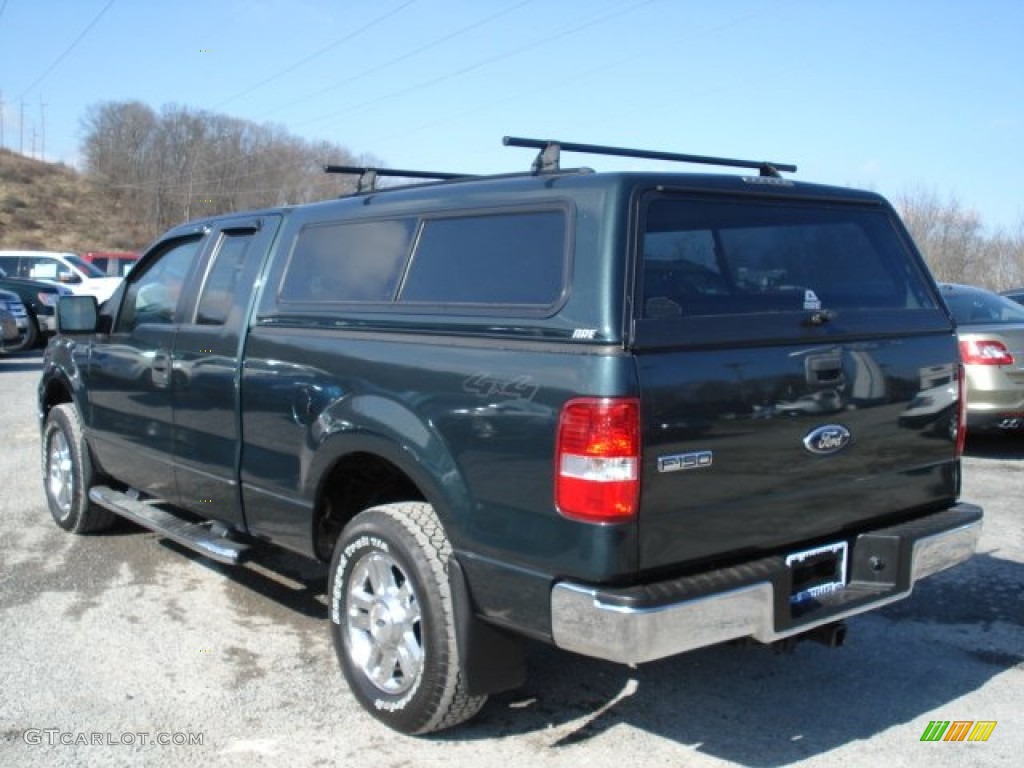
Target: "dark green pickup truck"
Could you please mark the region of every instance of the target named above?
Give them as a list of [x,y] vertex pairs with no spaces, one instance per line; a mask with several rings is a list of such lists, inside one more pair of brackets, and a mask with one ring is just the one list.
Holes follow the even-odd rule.
[[[395,729],[417,734],[452,726],[476,714],[489,694],[518,686],[525,677],[523,637],[617,662],[639,663],[728,640],[842,642],[846,618],[908,596],[917,580],[969,558],[980,534],[982,510],[959,501],[964,393],[953,323],[924,264],[891,207],[876,194],[798,182],[779,175],[787,166],[508,138],[541,151],[528,174],[452,178],[377,190],[372,168],[361,171],[360,191],[339,200],[206,219],[177,227],[150,247],[109,302],[68,296],[57,307],[61,332],[47,350],[39,391],[45,491],[56,523],[72,532],[99,531],[123,515],[222,562],[242,562],[259,540],[332,563],[327,593],[333,642],[352,692],[369,712]],[[752,167],[748,174],[602,173],[559,167],[565,150]],[[916,395],[943,392],[925,409]]]

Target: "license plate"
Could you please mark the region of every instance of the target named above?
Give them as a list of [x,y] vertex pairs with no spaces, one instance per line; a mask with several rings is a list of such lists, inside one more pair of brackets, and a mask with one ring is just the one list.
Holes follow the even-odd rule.
[[801,603],[841,589],[845,586],[847,567],[847,543],[844,541],[803,551],[789,555],[784,562],[791,571],[792,585],[789,600],[791,604]]

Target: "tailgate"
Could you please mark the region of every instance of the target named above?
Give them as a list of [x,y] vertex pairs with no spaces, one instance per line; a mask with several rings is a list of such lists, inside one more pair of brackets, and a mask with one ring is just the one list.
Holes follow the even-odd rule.
[[953,502],[957,493],[952,426],[955,393],[954,346],[949,335],[926,338],[881,340],[814,346],[795,345],[733,351],[654,352],[637,357],[642,391],[644,453],[642,467],[639,564],[642,570],[679,564],[755,555],[844,538],[849,533],[902,519],[908,513]]

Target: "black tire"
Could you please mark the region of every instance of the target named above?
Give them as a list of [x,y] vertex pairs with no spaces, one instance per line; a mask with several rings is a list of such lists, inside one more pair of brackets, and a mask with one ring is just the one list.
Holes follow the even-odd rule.
[[329,595],[332,639],[343,671],[354,696],[370,714],[395,730],[407,734],[422,734],[455,726],[475,716],[488,697],[467,695],[462,678],[447,565],[452,549],[431,504],[412,502],[381,505],[364,511],[348,524],[337,541],[331,565]]
[[44,426],[42,438],[42,468],[44,487],[49,508],[57,525],[70,532],[82,534],[101,531],[110,528],[116,520],[116,514],[91,504],[88,498],[88,489],[94,484],[96,477],[88,448],[84,440],[82,425],[73,404],[59,404],[50,410]]
[[18,352],[34,348],[38,340],[40,332],[36,319],[33,315],[28,315],[27,322],[26,332],[15,341],[8,343],[5,347],[6,351],[11,352]]

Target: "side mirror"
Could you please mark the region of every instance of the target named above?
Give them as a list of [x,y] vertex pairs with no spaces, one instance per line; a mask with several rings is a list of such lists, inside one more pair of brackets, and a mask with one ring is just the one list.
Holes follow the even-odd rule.
[[98,314],[98,306],[95,296],[61,296],[57,305],[57,325],[58,333],[71,334],[93,333],[97,331]]

